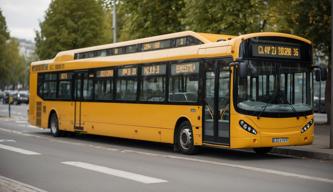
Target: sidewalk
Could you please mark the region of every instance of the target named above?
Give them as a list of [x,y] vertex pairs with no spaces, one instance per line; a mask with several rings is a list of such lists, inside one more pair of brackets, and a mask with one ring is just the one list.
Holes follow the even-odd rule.
[[330,126],[326,124],[325,124],[327,120],[325,114],[315,114],[315,136],[314,141],[312,145],[300,146],[281,147],[275,148],[273,149],[272,153],[275,153],[295,156],[302,157],[318,159],[329,160],[333,160],[333,149],[329,149],[329,144]]

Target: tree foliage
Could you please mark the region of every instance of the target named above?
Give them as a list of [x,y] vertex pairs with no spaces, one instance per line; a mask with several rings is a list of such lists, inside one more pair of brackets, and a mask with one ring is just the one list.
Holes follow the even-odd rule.
[[65,50],[79,48],[101,44],[111,41],[110,31],[110,26],[105,22],[106,17],[101,3],[95,0],[53,0],[51,3],[47,11],[43,22],[40,23],[40,31],[36,32],[36,51],[40,59],[46,59],[53,58],[57,52]]
[[6,43],[9,38],[9,34],[7,30],[7,27],[6,22],[1,10],[0,11],[0,84],[4,84],[3,83],[6,79],[8,71],[8,69],[6,61]]
[[331,55],[329,51],[331,44],[331,1],[329,0],[312,1],[306,0],[295,0],[291,1],[285,0],[270,0],[270,6],[277,8],[278,12],[277,17],[279,18],[276,22],[278,26],[277,30],[280,31],[298,35],[310,39],[313,43],[315,49],[319,50],[327,55]]
[[8,42],[6,46],[6,62],[9,64],[8,67],[7,85],[11,85],[15,86],[15,85],[19,84],[23,85],[24,81],[25,63],[24,57],[20,55],[19,48],[19,44],[17,40],[13,38],[11,38]]
[[23,82],[24,72],[24,62],[23,58],[19,53],[19,46],[18,42],[14,39],[10,38],[9,31],[8,33],[6,22],[1,10],[0,11],[0,88],[2,89],[7,85],[15,85]]
[[259,0],[241,0],[237,1],[223,0],[186,0],[186,6],[184,10],[186,16],[184,20],[184,25],[185,23],[187,29],[202,32],[226,34],[230,34],[235,35],[253,32],[256,32],[265,30],[265,23],[266,25],[265,16],[265,1]]
[[169,1],[161,0],[121,0],[118,5],[118,14],[120,15],[121,21],[119,30],[120,34],[120,39],[123,40],[133,39],[169,33],[183,31],[185,27],[181,24],[181,20],[183,12],[182,11],[185,5],[184,0],[167,0]]

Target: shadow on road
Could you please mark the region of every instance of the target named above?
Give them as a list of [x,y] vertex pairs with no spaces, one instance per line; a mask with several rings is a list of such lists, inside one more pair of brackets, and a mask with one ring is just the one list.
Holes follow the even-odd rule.
[[[127,148],[131,148],[131,150],[150,150],[149,152],[163,153],[167,153],[168,156],[171,152],[175,155],[180,153],[173,153],[173,146],[170,144],[159,143],[153,142],[143,141],[131,139],[118,138],[114,137],[93,135],[75,133],[71,133],[67,132],[64,137],[54,138],[56,139],[63,139],[61,140],[80,142],[84,141],[90,144],[99,145],[103,145],[103,147],[112,147]],[[220,148],[213,148],[203,147],[199,149],[199,153],[194,156],[200,156],[220,159],[235,160],[242,160],[246,161],[253,160],[260,160],[281,159],[294,158],[294,157],[272,154],[260,155],[255,153],[250,149],[237,150]],[[45,137],[53,138],[53,136],[48,132],[34,132],[34,134],[41,135]]]

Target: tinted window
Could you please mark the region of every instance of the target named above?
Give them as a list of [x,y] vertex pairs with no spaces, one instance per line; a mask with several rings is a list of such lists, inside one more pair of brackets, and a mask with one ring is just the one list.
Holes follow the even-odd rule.
[[98,100],[109,100],[113,99],[113,77],[114,73],[113,69],[103,69],[105,70],[100,70],[96,72],[95,91],[95,99]]
[[39,74],[38,77],[38,93],[40,97],[47,99],[54,99],[56,98],[57,86],[57,73],[47,73],[43,74]]
[[120,68],[118,71],[118,77],[116,87],[117,87],[116,94],[116,99],[119,100],[125,100],[132,101],[136,100],[137,86],[137,68],[135,67],[126,67],[124,68]]
[[[89,100],[93,99],[93,82],[94,74],[89,74],[89,76],[84,76],[83,83],[83,91],[82,95],[84,100]],[[86,73],[85,75],[87,75]]]
[[95,99],[98,100],[109,100],[113,99],[112,95],[113,90],[113,86],[112,79],[106,78],[102,79],[97,79],[95,85]]
[[71,99],[71,81],[65,80],[67,81],[59,81],[59,87],[58,98],[63,99]]
[[149,65],[151,66],[146,66],[142,67],[142,76],[141,87],[140,100],[143,101],[160,102],[165,101],[166,81],[166,65]]
[[57,98],[62,99],[71,99],[72,88],[71,79],[71,73],[61,73],[59,74],[59,78],[58,91]]
[[174,102],[197,102],[198,100],[198,90],[199,68],[199,63],[197,62],[193,62],[189,63],[171,64],[171,75],[169,85],[169,101]]

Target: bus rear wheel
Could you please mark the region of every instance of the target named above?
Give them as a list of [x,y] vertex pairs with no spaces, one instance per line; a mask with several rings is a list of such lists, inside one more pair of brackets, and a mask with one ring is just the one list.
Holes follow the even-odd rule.
[[186,154],[194,154],[198,151],[197,147],[194,144],[192,127],[190,123],[187,121],[183,121],[179,126],[176,143],[177,147],[181,153]]
[[52,113],[50,119],[50,131],[53,136],[56,137],[62,136],[62,131],[59,130],[59,125],[57,115],[54,113]]
[[272,149],[272,147],[264,147],[260,148],[255,148],[253,149],[256,153],[261,155],[269,153]]

